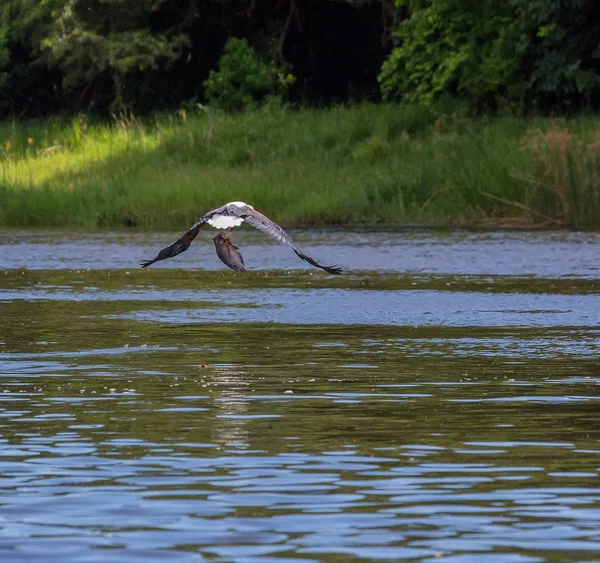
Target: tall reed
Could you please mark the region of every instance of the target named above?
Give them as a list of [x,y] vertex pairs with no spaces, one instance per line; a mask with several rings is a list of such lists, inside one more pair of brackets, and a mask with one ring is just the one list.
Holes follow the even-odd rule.
[[537,129],[528,132],[521,141],[522,146],[534,156],[536,167],[536,176],[525,178],[531,186],[526,204],[549,217],[573,228],[598,228],[600,220],[600,130],[594,131],[590,138],[578,138],[566,127],[561,127],[554,124],[545,131]]

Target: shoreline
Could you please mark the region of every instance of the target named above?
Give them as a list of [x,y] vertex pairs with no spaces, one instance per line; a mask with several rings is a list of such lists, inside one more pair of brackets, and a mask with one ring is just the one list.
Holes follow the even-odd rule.
[[82,116],[66,122],[49,119],[43,122],[0,122],[0,227],[132,228],[146,230],[177,230],[187,228],[207,211],[230,201],[246,201],[286,228],[360,227],[503,229],[528,230],[600,230],[600,128],[600,115],[559,118],[468,117],[441,114],[427,108],[397,104],[363,104],[355,106],[300,110],[273,109],[230,115],[207,111],[194,116],[180,113],[148,119],[90,125]]

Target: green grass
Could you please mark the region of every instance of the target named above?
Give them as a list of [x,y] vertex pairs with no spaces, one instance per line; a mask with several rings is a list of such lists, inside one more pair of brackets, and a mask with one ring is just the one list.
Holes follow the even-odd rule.
[[273,108],[230,117],[209,111],[198,115],[175,114],[142,121],[126,116],[111,124],[88,124],[84,117],[71,120],[0,124],[0,226],[51,226],[184,228],[208,210],[232,200],[246,201],[285,225],[395,224],[482,225],[540,223],[577,228],[600,228],[600,117],[588,116],[568,120],[497,118],[466,119],[408,105],[366,105],[297,111]]

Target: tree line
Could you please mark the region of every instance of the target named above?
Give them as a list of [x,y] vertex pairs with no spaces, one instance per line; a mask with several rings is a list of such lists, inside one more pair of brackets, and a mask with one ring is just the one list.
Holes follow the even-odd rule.
[[125,107],[138,114],[177,108],[187,104],[215,102],[232,111],[274,96],[297,105],[321,105],[348,101],[394,99],[427,104],[459,101],[475,111],[563,112],[597,108],[600,98],[600,2],[594,0],[9,0],[0,0],[0,117],[30,118],[60,113],[93,112],[104,115]]

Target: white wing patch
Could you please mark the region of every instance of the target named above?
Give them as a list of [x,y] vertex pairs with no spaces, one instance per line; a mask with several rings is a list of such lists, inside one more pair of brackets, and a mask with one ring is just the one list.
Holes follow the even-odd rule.
[[215,215],[207,221],[209,225],[217,229],[226,229],[236,227],[241,225],[244,221],[244,219],[240,217],[225,215]]

